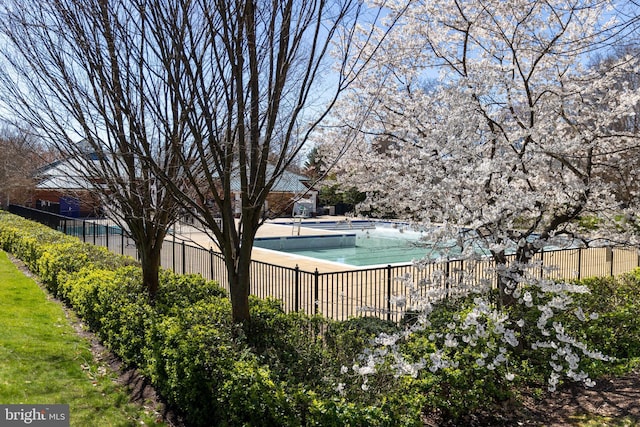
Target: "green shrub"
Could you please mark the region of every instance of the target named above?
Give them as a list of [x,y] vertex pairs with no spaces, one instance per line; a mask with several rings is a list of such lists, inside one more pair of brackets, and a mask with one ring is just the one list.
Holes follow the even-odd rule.
[[273,373],[282,381],[294,381],[303,382],[309,385],[317,385],[324,375],[331,361],[330,356],[326,351],[321,334],[329,322],[320,316],[310,316],[303,313],[284,313],[281,302],[274,299],[261,299],[250,297],[251,322],[244,329],[247,344],[259,358],[261,362],[268,365]]
[[77,241],[77,239],[65,235],[42,225],[5,212],[0,212],[0,247],[4,250],[11,253],[25,263],[32,272],[38,273],[37,267],[37,263],[44,251],[49,245]]
[[640,307],[640,268],[631,272],[614,278],[594,278],[586,279],[580,282],[590,288],[591,294],[583,294],[576,297],[576,302],[588,316],[592,313],[596,313],[598,317],[587,322],[580,322],[573,318],[572,327],[580,328],[585,339],[592,345],[607,355],[626,360],[640,357],[640,316],[638,316],[638,307]]
[[161,270],[159,279],[161,284],[156,295],[155,303],[160,310],[167,310],[185,308],[197,302],[208,301],[217,301],[221,298],[227,298],[227,292],[214,281],[205,280],[202,276],[194,274],[184,275],[179,275],[167,270]]
[[83,268],[90,268],[106,270],[114,270],[123,266],[136,264],[135,260],[129,257],[116,255],[105,248],[78,241],[75,238],[74,241],[53,245],[47,245],[37,262],[37,271],[41,279],[51,292],[57,295],[59,281],[62,275],[79,271]]
[[62,299],[67,302],[92,330],[98,332],[102,326],[98,295],[101,287],[103,287],[107,284],[115,282],[116,272],[108,270],[97,270],[90,268],[84,268],[77,272],[66,275],[62,278],[58,287],[59,294]]
[[[552,369],[549,362],[556,356],[556,349],[539,348],[533,351],[530,344],[549,339],[535,326],[541,314],[534,308],[549,301],[552,296],[533,289],[532,309],[520,304],[510,308],[509,313],[511,319],[524,319],[524,324],[529,326],[518,331],[521,346],[509,350],[509,372],[516,374],[514,381],[506,381],[504,374],[504,367],[488,370],[486,366],[480,367],[475,363],[483,343],[473,346],[464,345],[446,349],[448,359],[457,363],[456,367],[440,369],[435,372],[421,371],[413,384],[426,398],[427,412],[441,413],[445,419],[460,420],[477,411],[489,413],[496,408],[502,407],[502,402],[515,398],[519,387],[523,386],[529,389],[546,389],[546,382]],[[585,343],[590,350],[601,351],[604,355],[618,357],[617,364],[583,357],[578,368],[595,378],[606,373],[619,372],[637,364],[640,356],[640,318],[637,314],[637,308],[640,304],[640,269],[631,273],[614,278],[593,278],[584,280],[579,283],[587,286],[592,292],[585,294],[573,294],[573,303],[560,314],[553,318],[553,322],[560,322],[569,335]],[[422,357],[427,357],[437,350],[433,340],[434,335],[442,334],[467,314],[467,307],[471,306],[471,298],[452,300],[437,304],[429,317],[430,325],[427,329],[414,335],[401,345],[402,352],[409,361],[416,362]],[[496,342],[491,346],[507,345]],[[590,318],[591,313],[597,313],[597,317]]]
[[308,409],[307,425],[321,427],[363,426],[372,427],[418,426],[422,425],[418,416],[411,420],[411,416],[415,416],[414,412],[404,414],[400,417],[396,417],[395,411],[390,411],[388,405],[376,406],[378,405],[366,405],[339,397],[335,397],[328,399],[313,399]]
[[145,365],[143,370],[166,398],[184,411],[190,423],[196,425],[216,425],[224,419],[223,414],[224,408],[219,407],[216,399],[217,391],[224,382],[226,373],[232,369],[234,361],[242,358],[242,349],[237,346],[233,338],[234,327],[231,322],[231,309],[229,300],[224,297],[212,302],[197,302],[190,306],[176,312],[172,315],[154,319],[147,335],[148,347],[145,351]]
[[294,426],[301,425],[301,421],[295,414],[293,402],[281,385],[274,381],[268,367],[261,365],[253,358],[247,358],[233,362],[228,372],[225,372],[225,378],[215,397],[217,406],[222,409],[221,418],[221,425],[236,426]]
[[[167,271],[161,271],[159,292],[155,301],[150,302],[142,286],[141,272],[131,259],[115,256],[105,249],[88,245],[34,223],[0,213],[0,246],[21,257],[38,274],[50,289],[71,305],[112,351],[147,375],[160,393],[183,412],[189,425],[197,425],[386,426],[419,425],[422,409],[446,412],[451,419],[479,408],[486,408],[509,397],[510,387],[498,374],[473,366],[474,350],[461,351],[457,356],[459,367],[433,373],[423,370],[417,378],[396,378],[393,372],[383,367],[368,379],[369,390],[362,389],[359,375],[341,373],[341,368],[353,366],[355,357],[368,347],[372,338],[381,333],[393,334],[399,330],[395,324],[374,318],[355,318],[341,323],[299,313],[284,313],[280,301],[250,298],[252,321],[242,328],[232,323],[230,302],[225,291],[212,282],[195,275],[179,276]],[[433,343],[418,334],[402,346],[407,357],[416,361],[434,351]],[[464,305],[443,303],[432,316],[432,331],[445,327],[448,321],[465,310]],[[536,364],[525,367],[535,374]]]
[[146,340],[147,332],[155,315],[153,308],[149,303],[142,288],[141,273],[139,267],[129,266],[113,271],[84,268],[77,272],[66,275],[59,288],[61,296],[97,335],[105,345],[116,354],[128,365],[139,366],[143,362],[142,353],[147,344]]
[[[269,367],[270,377],[274,383],[287,384],[284,388],[288,397],[287,405],[283,406],[276,391],[277,385],[267,387],[275,406],[280,408],[278,425],[353,425],[387,425],[391,426],[408,425],[420,425],[420,416],[423,405],[421,398],[405,390],[396,394],[393,385],[404,381],[385,374],[371,380],[371,392],[364,392],[356,382],[349,385],[350,392],[339,398],[336,387],[340,381],[349,381],[340,374],[342,366],[353,364],[355,356],[364,350],[372,338],[381,332],[392,333],[399,329],[394,323],[370,317],[354,318],[344,322],[331,321],[320,316],[311,316],[301,313],[284,313],[281,302],[273,299],[251,298],[251,323],[244,328],[248,345],[261,363]],[[297,416],[296,420],[286,417],[291,404]],[[245,419],[246,425],[270,425],[274,423],[252,424],[258,421]],[[262,418],[270,420],[268,413]],[[261,381],[255,387],[264,386]]]
[[[513,361],[513,350],[508,344],[501,342],[500,337],[490,334],[479,337],[473,345],[465,343],[461,340],[458,344],[444,345],[444,337],[448,332],[457,337],[464,335],[466,331],[456,329],[458,321],[466,317],[475,305],[474,299],[478,295],[471,295],[465,298],[451,299],[435,304],[429,316],[429,324],[422,330],[414,333],[405,340],[400,341],[400,350],[407,362],[414,363],[426,360],[426,367],[418,372],[416,378],[409,380],[414,393],[418,392],[424,399],[424,407],[426,412],[439,414],[443,419],[459,422],[467,415],[479,411],[490,411],[501,406],[506,401],[512,398],[514,389],[522,377],[517,375],[513,382],[505,379],[506,365],[491,366],[487,364],[479,365],[476,361],[482,358],[482,353],[490,349],[497,349],[504,346],[510,348],[508,367],[509,373],[521,373],[519,358]],[[438,352],[447,364],[432,368],[437,363],[429,359]],[[491,329],[490,318],[480,320],[487,329]]]
[[69,242],[47,247],[37,261],[37,268],[40,279],[54,295],[58,295],[59,277],[63,271],[69,273],[78,271],[82,268],[88,266],[90,262],[88,254],[77,250],[81,244],[74,242]]
[[52,292],[57,295],[59,275],[78,271],[84,267],[94,266],[92,268],[111,269],[136,263],[133,259],[111,253],[108,249],[81,242],[77,238],[69,236],[40,224],[5,212],[0,212],[0,246],[4,250],[13,254],[24,262],[32,272],[36,273]]
[[387,415],[380,407],[364,406],[339,398],[324,400],[314,400],[309,409],[309,426],[328,427],[357,426],[390,426]]
[[144,362],[143,352],[148,345],[148,332],[151,328],[152,322],[158,315],[155,309],[150,303],[142,284],[142,273],[139,267],[130,266],[117,269],[111,281],[104,281],[97,291],[94,309],[100,324],[98,334],[105,345],[121,357],[124,362],[131,366],[143,366]]
[[400,331],[400,328],[393,322],[384,320],[374,317],[356,317],[340,322],[334,322],[329,325],[326,334],[326,341],[332,348],[348,357],[359,353],[369,345],[370,341],[381,333],[392,334]]

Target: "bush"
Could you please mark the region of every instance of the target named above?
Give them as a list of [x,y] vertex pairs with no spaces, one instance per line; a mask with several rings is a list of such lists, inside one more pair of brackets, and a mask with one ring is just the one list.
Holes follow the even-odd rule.
[[[481,367],[475,362],[479,357],[482,348],[510,347],[499,342],[489,343],[482,342],[472,345],[453,345],[442,350],[454,365],[439,369],[434,372],[422,369],[413,383],[426,398],[426,407],[428,412],[440,413],[445,419],[460,420],[476,412],[490,413],[497,408],[502,408],[505,401],[516,398],[521,387],[537,390],[546,389],[548,379],[553,368],[549,362],[562,363],[556,348],[532,348],[531,344],[549,340],[535,324],[541,319],[540,312],[534,308],[548,303],[553,295],[532,287],[532,308],[526,308],[522,303],[510,308],[508,314],[511,319],[524,319],[524,325],[533,325],[516,331],[520,345],[509,350],[508,371],[516,376],[511,382],[505,379],[505,365],[488,369],[486,365]],[[614,363],[586,357],[580,358],[578,369],[587,373],[591,379],[612,372],[620,373],[638,364],[640,356],[640,319],[637,315],[637,308],[640,304],[640,268],[630,273],[614,278],[590,278],[577,283],[589,287],[591,293],[572,293],[573,302],[568,305],[556,316],[545,325],[549,329],[564,328],[567,335],[585,343],[587,349],[618,358]],[[401,343],[401,352],[409,362],[418,362],[421,357],[429,357],[437,350],[435,340],[440,339],[449,332],[463,332],[453,330],[460,319],[464,319],[474,296],[437,304],[429,317],[430,326]]]
[[369,344],[370,340],[382,333],[388,334],[392,334],[400,331],[400,328],[394,322],[380,319],[375,317],[355,317],[342,322],[335,322],[330,324],[326,334],[326,339],[329,345],[343,353],[352,356],[359,353]]
[[218,389],[224,383],[226,374],[232,369],[234,360],[242,358],[242,349],[237,346],[233,339],[233,327],[230,321],[230,303],[225,297],[213,302],[198,302],[182,310],[176,311],[174,315],[155,318],[147,335],[148,346],[145,350],[145,366],[143,370],[152,380],[161,393],[184,411],[189,422],[195,425],[217,425],[224,419],[224,409],[219,406],[216,399]]
[[74,273],[66,275],[61,281],[58,288],[60,298],[67,302],[89,327],[93,331],[99,331],[102,325],[101,313],[99,309],[100,303],[98,297],[100,293],[100,288],[106,286],[115,282],[116,272],[107,270],[97,270],[86,268]]
[[217,301],[228,296],[226,291],[215,281],[206,280],[202,276],[193,274],[185,275],[178,275],[166,270],[161,270],[160,275],[160,284],[155,300],[156,306],[161,310],[168,310],[184,308],[198,302],[209,301]]
[[131,257],[121,256],[112,253],[106,248],[80,242],[74,239],[74,241],[53,245],[47,245],[44,249],[36,264],[39,277],[47,287],[54,295],[58,295],[58,288],[59,282],[64,275],[80,271],[82,268],[108,270],[114,270],[123,266],[137,264]]
[[134,260],[129,257],[121,256],[111,253],[105,248],[84,243],[75,238],[42,225],[5,212],[0,212],[0,246],[4,250],[13,254],[24,262],[32,272],[36,273],[47,287],[56,295],[58,294],[58,286],[61,274],[76,272],[85,267],[104,269],[114,269],[122,266],[135,264]]
[[[475,366],[476,351],[469,347],[453,355],[460,365],[433,373],[424,369],[416,378],[395,377],[389,362],[368,379],[368,391],[359,375],[351,372],[356,356],[363,353],[374,337],[381,333],[392,334],[399,331],[398,325],[375,318],[355,318],[341,323],[299,313],[284,313],[280,301],[250,298],[252,321],[242,328],[232,323],[230,302],[226,293],[215,283],[194,275],[178,276],[162,270],[157,298],[151,302],[142,286],[141,270],[131,259],[113,255],[105,249],[85,244],[39,225],[0,213],[0,245],[22,257],[39,274],[50,289],[71,305],[103,342],[129,365],[138,367],[166,399],[181,410],[190,425],[201,426],[270,425],[313,426],[369,425],[373,426],[420,425],[421,410],[441,411],[451,418],[462,418],[466,413],[494,406],[510,397],[513,384],[505,382],[503,374]],[[431,329],[406,341],[401,348],[409,360],[416,361],[433,353],[436,347],[426,334],[441,332],[451,320],[466,311],[464,301],[450,301],[439,306],[433,314]],[[593,334],[594,342],[605,343],[607,332],[625,337],[638,331],[631,315],[634,287],[627,290],[609,289],[613,313],[626,300],[625,309],[610,317],[602,315],[602,323]],[[536,376],[540,367],[523,355],[522,360],[513,361],[513,369]],[[609,338],[611,348],[617,345],[619,354],[635,354],[638,345],[633,340],[627,345],[614,343],[615,338]],[[621,321],[629,330],[615,327]],[[343,366],[348,367],[349,374],[340,373]]]
[[274,380],[268,367],[257,362],[256,358],[248,357],[246,359],[234,361],[226,375],[224,380],[216,396],[216,405],[222,409],[221,425],[238,426],[294,426],[301,425],[301,421],[295,412],[293,402],[281,385]]
[[317,385],[325,374],[331,362],[331,357],[325,350],[321,332],[326,328],[328,321],[320,316],[311,316],[301,313],[284,313],[281,302],[273,299],[262,300],[251,296],[250,303],[251,321],[244,329],[246,343],[262,362],[270,367],[271,371],[281,380],[286,382],[291,381],[303,382],[309,385]]
[[4,250],[11,253],[25,263],[32,272],[38,273],[37,264],[43,253],[49,245],[78,241],[77,239],[68,236],[39,224],[5,212],[0,212],[0,247]]
[[587,315],[597,313],[597,318],[584,323],[573,319],[572,326],[581,328],[582,333],[586,340],[605,354],[624,360],[640,357],[640,316],[638,316],[638,307],[640,307],[640,268],[615,278],[592,278],[586,279],[581,282],[589,288],[592,293],[576,296],[576,301]]
[[[395,393],[387,395],[377,404],[369,405],[337,396],[324,399],[312,399],[308,409],[308,414],[305,421],[307,426],[327,427],[360,426],[374,427],[378,426],[392,427],[407,426],[416,427],[424,425],[421,419],[422,410],[425,402],[424,398],[415,392],[416,387],[410,385],[410,387],[397,388]],[[407,385],[412,383],[408,381]]]
[[[415,333],[401,344],[401,351],[407,361],[414,363],[426,359],[440,350],[445,358],[454,365],[433,370],[422,369],[410,383],[424,397],[426,412],[439,414],[445,420],[461,421],[462,417],[477,411],[490,410],[501,406],[503,402],[511,398],[514,384],[504,379],[504,367],[491,368],[479,366],[476,362],[486,347],[501,346],[501,342],[495,342],[489,335],[486,342],[479,342],[477,346],[464,345],[440,348],[436,341],[443,335],[443,331],[451,331],[449,326],[454,319],[463,317],[472,303],[472,298],[465,298],[436,305],[430,317],[431,325],[422,331]],[[510,367],[513,372],[519,372],[518,366],[513,366],[513,360]]]
[[129,266],[117,269],[110,281],[105,281],[97,290],[93,313],[99,322],[98,334],[105,345],[121,357],[124,362],[130,366],[144,366],[144,351],[148,344],[148,333],[154,320],[159,315],[148,299],[147,293],[142,285],[142,273],[139,267]]

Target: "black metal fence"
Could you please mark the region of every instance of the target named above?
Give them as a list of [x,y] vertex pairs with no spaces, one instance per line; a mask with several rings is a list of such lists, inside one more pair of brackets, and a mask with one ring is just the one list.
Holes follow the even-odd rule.
[[[402,299],[407,293],[407,284],[417,289],[422,297],[442,298],[472,288],[497,286],[497,278],[494,261],[488,259],[477,261],[455,260],[427,265],[423,269],[411,264],[322,273],[309,271],[252,260],[250,292],[257,297],[273,297],[282,300],[286,311],[303,311],[307,313],[318,313],[333,319],[342,319],[362,315],[373,315],[395,321],[400,320],[413,301]],[[574,279],[596,276],[610,276],[627,272],[640,265],[638,253],[635,249],[619,248],[578,248],[538,253],[527,273],[533,278]],[[138,258],[134,243],[120,227],[107,221],[71,218],[19,206],[11,205],[9,211],[20,216],[45,224],[64,233],[78,237],[82,241],[109,248],[113,252]],[[211,249],[202,248],[170,235],[165,241],[162,253],[162,267],[180,274],[199,274],[208,279],[215,280],[228,289],[227,272],[222,255]]]

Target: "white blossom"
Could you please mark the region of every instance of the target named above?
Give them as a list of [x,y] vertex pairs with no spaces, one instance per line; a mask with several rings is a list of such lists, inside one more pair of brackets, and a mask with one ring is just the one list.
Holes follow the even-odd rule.
[[503,340],[509,344],[514,347],[518,346],[519,342],[513,330],[505,330],[504,334],[503,335]]
[[548,390],[553,393],[556,389],[560,377],[557,373],[553,372],[550,376],[548,380]]
[[391,303],[396,305],[398,308],[402,308],[406,306],[407,300],[406,296],[402,295],[395,295],[397,296],[393,296],[390,300]]
[[458,346],[458,342],[456,338],[455,338],[453,334],[447,334],[445,337],[444,345],[447,347],[456,347]]
[[[353,80],[353,91],[340,101],[329,132],[322,137],[328,158],[337,162],[336,177],[368,194],[361,210],[406,215],[411,221],[424,222],[424,237],[432,252],[415,264],[431,274],[414,281],[407,274],[401,278],[407,289],[407,301],[424,307],[422,325],[428,325],[434,300],[474,294],[473,303],[439,331],[427,335],[437,350],[425,356],[424,365],[404,361],[393,348],[400,340],[383,334],[374,343],[389,349],[398,372],[414,376],[416,370],[427,368],[432,372],[456,366],[458,353],[472,347],[477,365],[488,370],[497,370],[510,381],[517,375],[507,363],[514,348],[528,343],[518,338],[538,333],[544,337],[527,348],[549,358],[548,389],[554,391],[562,377],[592,384],[582,369],[586,359],[609,360],[604,354],[589,348],[557,319],[571,313],[582,321],[597,319],[597,313],[585,314],[571,296],[590,292],[586,286],[552,278],[571,274],[544,262],[539,253],[547,248],[576,248],[580,243],[565,236],[598,237],[580,229],[567,212],[596,213],[604,219],[598,230],[609,238],[622,237],[620,225],[607,221],[622,212],[615,194],[601,178],[618,166],[623,167],[630,161],[617,154],[638,145],[635,135],[622,131],[610,132],[640,101],[640,92],[614,84],[617,78],[638,68],[640,58],[627,58],[609,69],[588,68],[582,53],[591,51],[606,36],[616,17],[602,2],[575,9],[560,0],[541,2],[488,0],[481,3],[436,0],[414,3],[405,10],[403,1],[385,2],[390,19],[398,17],[397,30],[390,33],[363,73]],[[514,320],[482,293],[497,281],[507,300],[528,313]],[[468,265],[449,269],[433,268],[437,257],[450,260],[454,255]],[[496,267],[474,270],[473,261],[492,256]],[[344,150],[344,128],[357,130],[349,135],[349,150]],[[400,307],[405,303],[398,294],[390,301]],[[628,210],[638,209],[640,198],[635,198]],[[409,340],[413,331],[397,335]]]
[[391,335],[384,333],[382,333],[376,337],[375,340],[376,343],[385,346],[390,346],[395,345],[398,340],[401,337],[397,336]]

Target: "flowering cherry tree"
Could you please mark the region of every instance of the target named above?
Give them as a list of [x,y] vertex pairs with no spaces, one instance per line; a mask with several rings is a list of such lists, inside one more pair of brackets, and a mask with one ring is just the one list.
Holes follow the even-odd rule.
[[[577,365],[582,356],[605,358],[572,338],[554,316],[571,309],[571,295],[587,289],[547,281],[535,256],[547,246],[635,243],[629,224],[636,223],[637,194],[620,198],[612,179],[636,149],[639,140],[635,129],[621,128],[619,122],[633,118],[640,94],[624,82],[624,76],[637,73],[638,58],[622,55],[611,61],[589,62],[590,55],[632,38],[637,19],[624,2],[605,2],[590,0],[513,1],[485,0],[478,1],[436,0],[412,2],[407,9],[404,0],[393,3],[389,17],[403,12],[401,22],[387,38],[376,61],[334,115],[334,137],[322,139],[340,141],[346,129],[357,134],[348,152],[341,158],[339,176],[369,194],[363,210],[382,213],[433,225],[428,239],[435,244],[447,239],[458,257],[473,259],[487,255],[495,261],[499,298],[492,300],[480,295],[468,315],[456,320],[449,331],[433,338],[445,349],[494,342],[479,365],[495,367],[508,360],[507,349],[525,345],[518,338],[525,321],[508,317],[505,310],[519,305],[537,312],[536,328],[544,339],[527,345],[538,350],[552,349],[550,387],[554,389],[560,371],[589,385],[593,384]],[[400,371],[414,372],[416,367],[447,367],[446,349],[410,366],[399,361]],[[408,280],[407,289],[426,326],[431,307]],[[387,349],[394,347],[396,338],[382,337],[379,344]],[[537,292],[520,290],[523,284],[537,286]],[[332,157],[332,147],[325,145],[323,155]],[[575,313],[586,321],[593,314]],[[450,256],[445,250],[439,250],[440,259]]]

